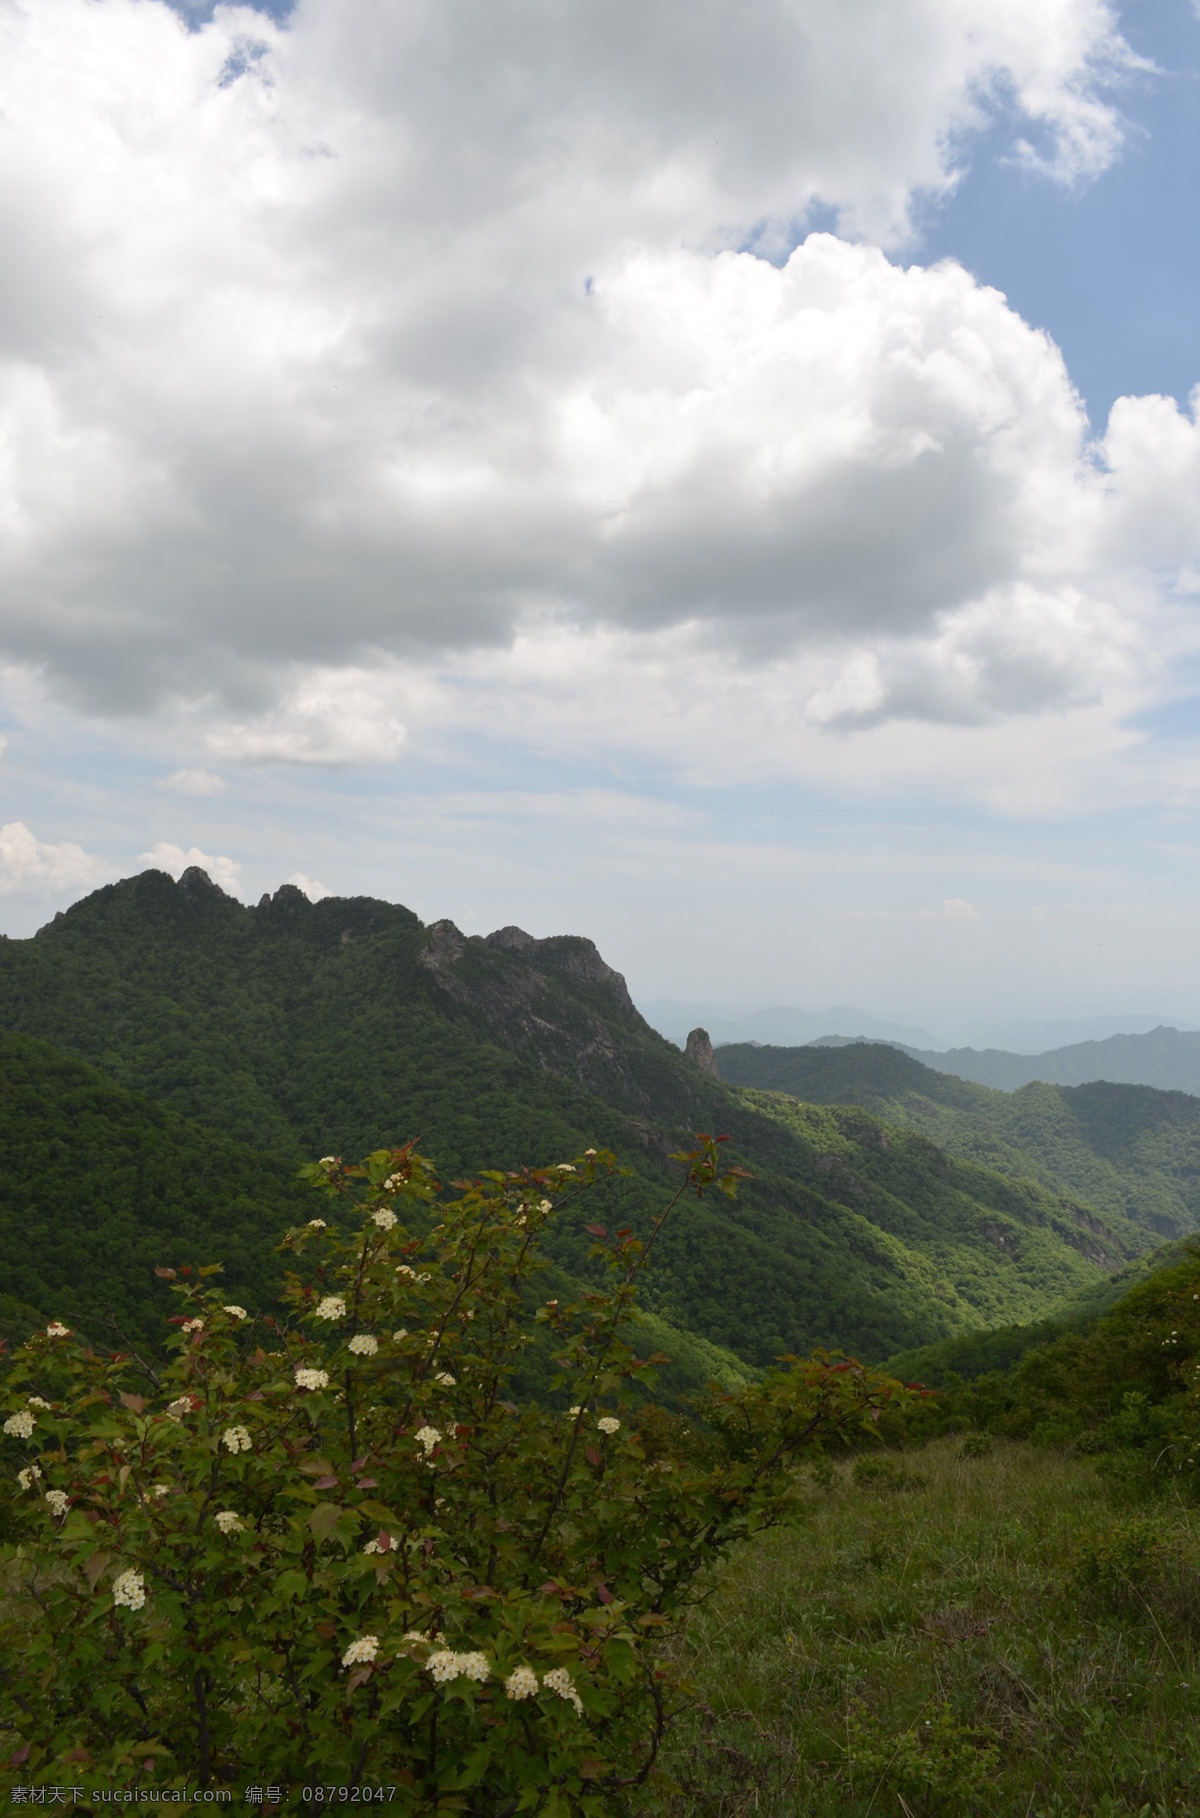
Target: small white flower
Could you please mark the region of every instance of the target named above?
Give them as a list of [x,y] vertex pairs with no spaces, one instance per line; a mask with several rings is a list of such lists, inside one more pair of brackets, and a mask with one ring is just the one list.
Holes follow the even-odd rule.
[[314,1368],[297,1367],[294,1372],[294,1379],[297,1386],[302,1389],[313,1391],[321,1390],[327,1387],[329,1382],[329,1376],[326,1371]]
[[415,1433],[416,1440],[424,1447],[427,1457],[441,1441],[442,1437],[441,1431],[431,1426],[424,1426]]
[[20,1489],[27,1492],[42,1475],[40,1468],[36,1465],[31,1465],[18,1471],[17,1479]]
[[338,1158],[332,1155],[321,1157],[320,1166],[336,1165]]
[[181,1331],[185,1333],[202,1330],[205,1322],[202,1318],[196,1317],[182,1322]]
[[5,1434],[19,1438],[31,1438],[36,1423],[33,1415],[26,1408],[10,1416],[3,1422],[3,1430]]
[[222,1308],[226,1314],[235,1319],[240,1321],[248,1317],[246,1308],[236,1305],[226,1305]]
[[115,1606],[128,1608],[135,1611],[144,1607],[146,1600],[144,1582],[141,1574],[135,1569],[129,1569],[122,1573],[114,1580],[112,1593]]
[[620,1420],[611,1416],[600,1417],[597,1423],[598,1430],[607,1435],[612,1435],[620,1429]]
[[582,1700],[574,1687],[567,1669],[561,1667],[552,1669],[544,1674],[542,1683],[545,1688],[556,1692],[558,1696],[572,1703],[578,1715],[584,1714]]
[[593,1148],[589,1148],[584,1151],[585,1158],[590,1159],[595,1159],[597,1155],[597,1150]]
[[387,1192],[394,1192],[399,1190],[403,1184],[403,1177],[398,1173],[393,1173],[384,1181],[383,1190]]
[[351,1642],[342,1656],[342,1667],[349,1667],[357,1664],[373,1662],[377,1657],[379,1648],[378,1638],[372,1635],[366,1635]]
[[372,1215],[372,1219],[376,1226],[385,1231],[394,1227],[398,1223],[395,1213],[388,1208],[379,1208]]
[[222,1435],[222,1442],[231,1453],[248,1452],[253,1448],[250,1433],[244,1425],[234,1425],[227,1428]]
[[324,1320],[337,1320],[345,1317],[346,1311],[344,1298],[335,1294],[322,1298],[315,1310],[315,1317]]
[[27,1407],[47,1411],[51,1410],[52,1404],[43,1398],[35,1395],[27,1398]]
[[581,1406],[576,1405],[567,1409],[567,1417],[573,1419],[578,1417],[582,1411]]
[[561,1173],[572,1173],[576,1171],[574,1165],[566,1163],[557,1164],[557,1171]]
[[521,1701],[535,1695],[539,1684],[536,1673],[526,1665],[518,1665],[504,1682],[507,1696],[510,1700]]
[[236,1511],[228,1510],[222,1510],[215,1513],[214,1520],[215,1524],[223,1535],[229,1535],[244,1529],[244,1522],[241,1516]]
[[349,1340],[348,1347],[351,1353],[361,1356],[372,1356],[378,1352],[379,1347],[378,1338],[370,1334],[357,1334]]
[[400,1278],[416,1280],[416,1272],[408,1264],[401,1264],[396,1266],[394,1273]]
[[408,1335],[407,1329],[403,1328],[397,1328],[392,1335],[393,1342],[400,1343],[404,1341]]
[[184,1396],[172,1401],[166,1409],[167,1416],[174,1421],[178,1422],[182,1420],[184,1416],[192,1411],[192,1401],[190,1396]]
[[442,1649],[431,1654],[426,1665],[435,1683],[439,1684],[451,1682],[458,1677],[460,1671],[458,1655],[452,1650]]
[[53,1515],[57,1518],[61,1518],[65,1513],[69,1505],[69,1497],[65,1491],[50,1489],[45,1494],[45,1499]]
[[552,1210],[552,1203],[549,1199],[543,1198],[540,1202],[539,1210],[544,1214],[549,1214]]
[[314,1218],[307,1221],[308,1228],[318,1229],[323,1229],[327,1228],[326,1221],[319,1218]]
[[170,1494],[170,1485],[163,1483],[157,1483],[151,1486],[150,1494],[157,1499],[162,1499]]
[[481,1683],[490,1677],[490,1665],[485,1655],[480,1651],[462,1653],[458,1656],[461,1675]]
[[46,1327],[46,1335],[53,1340],[70,1335],[70,1329],[59,1321],[53,1320]]
[[443,1371],[436,1374],[434,1379],[437,1384],[444,1387],[451,1388],[456,1386],[456,1379],[449,1371]]

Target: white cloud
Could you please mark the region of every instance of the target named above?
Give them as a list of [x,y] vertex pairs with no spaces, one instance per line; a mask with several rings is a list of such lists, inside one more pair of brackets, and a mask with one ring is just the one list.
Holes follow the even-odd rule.
[[186,850],[173,842],[159,841],[149,850],[139,855],[138,864],[165,871],[177,879],[190,867],[198,867],[207,873],[213,883],[230,895],[241,896],[242,888],[239,878],[240,863],[224,855],[209,855],[194,845]]
[[218,774],[201,769],[179,769],[160,779],[157,786],[175,793],[193,797],[214,797],[225,792],[228,786],[226,780]]
[[0,894],[33,896],[37,898],[64,897],[71,899],[116,876],[113,867],[72,842],[50,843],[38,840],[24,823],[17,821],[0,826]]
[[311,902],[317,902],[330,895],[331,891],[318,881],[310,879],[302,872],[296,872],[285,881],[290,884],[300,889]]

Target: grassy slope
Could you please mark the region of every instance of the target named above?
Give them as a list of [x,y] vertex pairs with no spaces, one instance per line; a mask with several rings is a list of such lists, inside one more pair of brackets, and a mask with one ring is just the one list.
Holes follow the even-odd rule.
[[[1031,1189],[952,1165],[921,1138],[885,1140],[877,1123],[810,1128],[702,1073],[644,1023],[588,943],[563,939],[527,949],[464,939],[444,924],[426,930],[408,910],[361,898],[312,904],[288,887],[250,911],[191,873],[181,885],[152,871],[89,896],[29,942],[0,941],[0,1015],[8,1028],[38,1033],[100,1068],[111,1080],[256,1148],[294,1159],[330,1151],[352,1154],[417,1134],[448,1180],[485,1166],[545,1163],[605,1143],[631,1162],[633,1177],[592,1204],[595,1216],[644,1221],[661,1202],[672,1172],[668,1154],[698,1128],[728,1130],[755,1178],[732,1208],[723,1198],[683,1207],[665,1234],[646,1302],[650,1311],[759,1365],[781,1352],[832,1343],[873,1357],[987,1323],[1032,1318],[1071,1289],[1098,1280],[1145,1241],[1119,1218],[1079,1220]],[[575,1275],[586,1274],[588,1242],[578,1223],[555,1237],[555,1259]]]
[[1076,1088],[1032,1083],[1010,1094],[939,1073],[883,1044],[855,1044],[839,1048],[773,1048],[742,1044],[721,1048],[717,1064],[730,1083],[788,1093],[812,1103],[858,1103],[888,1120],[921,1130],[948,1152],[996,1171],[1039,1181],[1045,1187],[1111,1217],[1121,1217],[1159,1239],[1183,1236],[1200,1227],[1200,1099],[1151,1087],[1097,1082]]
[[721,1570],[714,1599],[692,1625],[689,1653],[694,1699],[669,1744],[666,1766],[684,1790],[664,1807],[672,1818],[727,1818],[754,1811],[766,1818],[879,1818],[880,1813],[1047,1818],[1086,1813],[1119,1818],[1200,1810],[1200,1523],[1195,1506],[1172,1500],[1156,1504],[1149,1536],[1144,1516],[1114,1503],[1093,1461],[998,1441],[984,1458],[964,1457],[957,1439],[899,1457],[900,1472],[917,1483],[890,1491],[841,1463],[826,1484],[802,1477],[801,1525],[752,1541]]

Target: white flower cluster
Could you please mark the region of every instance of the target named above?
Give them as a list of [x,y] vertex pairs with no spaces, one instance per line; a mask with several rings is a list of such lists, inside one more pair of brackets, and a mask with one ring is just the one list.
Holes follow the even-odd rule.
[[243,1530],[245,1525],[243,1519],[237,1512],[230,1510],[222,1510],[215,1513],[214,1520],[215,1524],[223,1535],[229,1535]]
[[567,1411],[567,1417],[571,1419],[577,1418],[582,1411],[580,1404],[570,1407]]
[[223,1306],[223,1311],[231,1317],[237,1320],[243,1320],[248,1317],[247,1310],[243,1307],[235,1304]]
[[423,1446],[427,1457],[431,1454],[442,1438],[442,1433],[434,1427],[427,1425],[418,1430],[415,1435],[416,1440]]
[[51,1410],[52,1404],[40,1396],[34,1395],[27,1398],[27,1407],[32,1408],[49,1411]]
[[443,1371],[436,1374],[434,1379],[436,1383],[443,1387],[451,1388],[456,1386],[456,1379],[449,1371]]
[[359,1664],[369,1663],[376,1659],[379,1649],[378,1637],[372,1635],[367,1635],[352,1641],[342,1655],[342,1666],[346,1668]]
[[319,1229],[323,1229],[327,1228],[325,1220],[318,1218],[314,1218],[307,1221],[308,1228]]
[[384,1231],[391,1229],[398,1223],[395,1213],[390,1208],[379,1208],[372,1215],[373,1223]]
[[42,1475],[40,1468],[36,1465],[31,1465],[20,1470],[17,1474],[17,1481],[22,1491],[28,1491]]
[[552,1203],[549,1199],[543,1198],[540,1202],[539,1209],[543,1214],[549,1214],[552,1210]]
[[521,1701],[533,1696],[537,1693],[539,1682],[536,1674],[527,1665],[518,1665],[504,1682],[508,1700]]
[[557,1172],[562,1173],[574,1173],[576,1170],[573,1164],[565,1163],[561,1163],[557,1165]]
[[298,1367],[294,1371],[294,1380],[298,1388],[315,1391],[328,1387],[330,1377],[326,1371],[314,1368]]
[[378,1352],[379,1346],[378,1339],[372,1334],[357,1334],[349,1340],[348,1348],[353,1355],[366,1356],[373,1356]]
[[368,1555],[383,1554],[390,1550],[396,1550],[397,1543],[394,1537],[389,1534],[385,1536],[389,1544],[386,1548],[378,1537],[373,1538],[364,1545],[363,1552]]
[[3,1422],[3,1432],[8,1435],[19,1438],[31,1438],[36,1423],[33,1415],[26,1408],[10,1416]]
[[61,1518],[65,1513],[69,1505],[69,1497],[67,1493],[60,1490],[52,1489],[45,1492],[45,1499],[53,1515],[57,1518]]
[[404,1184],[402,1176],[398,1173],[393,1173],[383,1182],[383,1190],[387,1192],[394,1192],[399,1190]]
[[335,1294],[322,1298],[315,1310],[315,1315],[318,1319],[334,1321],[345,1317],[346,1311],[344,1298]]
[[329,1166],[336,1165],[338,1158],[332,1155],[321,1157],[320,1166]]
[[46,1336],[52,1339],[57,1339],[70,1335],[70,1329],[58,1320],[53,1320],[46,1327]]
[[251,1437],[247,1428],[243,1425],[234,1425],[227,1428],[222,1435],[222,1442],[231,1453],[248,1452],[252,1449]]
[[192,1402],[190,1396],[184,1396],[172,1401],[166,1409],[167,1417],[177,1422],[182,1420],[184,1416],[192,1411]]
[[612,1435],[620,1429],[620,1420],[611,1416],[600,1417],[597,1423],[598,1430],[607,1435]]
[[436,1684],[451,1683],[460,1676],[482,1683],[490,1677],[490,1667],[486,1657],[482,1652],[458,1652],[448,1649],[439,1649],[430,1655],[426,1666]]
[[397,1328],[392,1335],[393,1342],[400,1343],[409,1336],[406,1328]]
[[146,1595],[142,1575],[135,1569],[129,1569],[122,1573],[114,1580],[112,1593],[115,1606],[128,1608],[135,1611],[143,1608],[146,1602]]
[[187,1333],[203,1330],[205,1321],[202,1318],[196,1317],[182,1322],[181,1331]]
[[583,1715],[583,1704],[566,1668],[560,1667],[552,1669],[544,1674],[542,1682],[545,1688],[554,1692],[560,1697],[573,1705],[578,1715]]
[[408,1264],[401,1264],[396,1266],[395,1273],[400,1279],[416,1280],[416,1272]]

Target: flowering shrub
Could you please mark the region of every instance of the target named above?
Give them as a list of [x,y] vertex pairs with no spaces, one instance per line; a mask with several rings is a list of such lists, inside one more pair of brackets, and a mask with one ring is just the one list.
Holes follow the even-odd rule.
[[[489,1174],[444,1196],[428,1163],[406,1146],[349,1167],[330,1157],[306,1171],[330,1212],[288,1234],[289,1277],[280,1314],[252,1320],[211,1284],[218,1268],[164,1270],[180,1299],[170,1362],[160,1370],[132,1355],[100,1356],[56,1325],[0,1361],[4,1468],[18,1481],[19,1544],[9,1547],[0,1657],[0,1754],[27,1784],[389,1786],[399,1812],[602,1814],[654,1797],[655,1758],[678,1696],[662,1644],[696,1596],[699,1571],[723,1548],[786,1511],[793,1459],[827,1435],[867,1423],[905,1391],[847,1359],[794,1360],[735,1396],[713,1388],[702,1418],[684,1423],[645,1399],[654,1364],[634,1354],[636,1285],[664,1219],[682,1196],[737,1186],[712,1138],[681,1160],[681,1187],[647,1237],[586,1225],[611,1273],[610,1290],[536,1304],[540,1236],[616,1168],[607,1152],[528,1174]],[[566,1414],[512,1399],[512,1376],[536,1332],[551,1346]]]

